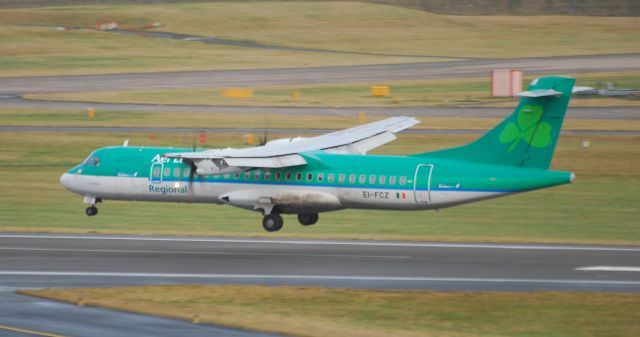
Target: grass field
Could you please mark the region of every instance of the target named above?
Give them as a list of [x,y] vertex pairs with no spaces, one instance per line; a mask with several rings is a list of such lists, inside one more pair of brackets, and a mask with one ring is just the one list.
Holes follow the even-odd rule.
[[[639,244],[640,229],[637,225],[640,183],[640,136],[594,136],[586,138],[592,143],[588,149],[580,146],[585,137],[563,136],[553,164],[554,168],[574,171],[579,179],[571,185],[498,199],[435,212],[377,212],[353,210],[321,214],[320,224],[308,228],[297,225],[295,216],[285,216],[285,228],[276,235],[283,237],[465,241],[527,242],[563,242],[617,244]],[[0,182],[0,230],[7,231],[197,235],[268,236],[260,227],[260,215],[226,206],[107,201],[100,205],[100,215],[93,218],[85,217],[81,197],[64,190],[57,180],[61,174],[84,159],[94,148],[121,144],[125,134],[4,133],[0,135],[0,173],[4,177]],[[380,149],[376,153],[415,153],[465,143],[475,137],[468,135],[401,135],[398,140]],[[193,135],[157,134],[154,140],[143,134],[129,134],[132,145],[169,145],[190,147]],[[207,147],[239,145],[241,136],[237,134],[210,135]]]
[[[254,88],[254,97],[239,99],[224,98],[222,94],[222,88],[190,88],[148,91],[125,91],[29,94],[24,97],[31,99],[94,102],[158,104],[261,106],[344,107],[445,106],[516,106],[517,99],[490,97],[489,78],[456,79],[383,83],[391,87],[391,95],[387,97],[372,97],[368,88],[376,83],[362,84],[336,84],[328,85],[261,87]],[[605,82],[614,83],[619,88],[640,89],[640,72],[623,72],[591,73],[567,74],[577,79],[577,85],[598,88]],[[600,106],[640,106],[640,98],[623,98],[595,97],[583,98],[579,96],[573,98],[570,103],[571,107]],[[300,95],[298,99],[294,100],[291,93],[297,89]],[[524,81],[524,88],[534,78],[526,77]]]
[[404,337],[431,336],[457,337],[498,336],[518,336],[591,337],[595,336],[624,337],[640,335],[640,295],[608,293],[558,293],[554,292],[522,293],[469,293],[463,292],[441,293],[418,291],[375,291],[292,287],[187,285],[176,286],[123,287],[96,289],[51,289],[22,291],[22,293],[74,303],[82,300],[86,305],[104,307],[189,320],[198,315],[202,323],[211,323],[290,335],[310,337],[332,336],[373,337],[391,336]]
[[[278,51],[207,45],[196,42],[172,41],[83,30],[58,31],[52,26],[60,25],[92,27],[97,21],[117,20],[122,28],[139,29],[148,23],[159,21],[164,25],[159,30],[201,35],[284,46],[413,56],[424,55],[452,57],[519,57],[640,52],[640,37],[635,32],[640,19],[612,17],[522,16],[444,16],[398,7],[359,3],[269,2],[243,3],[229,3],[96,6],[88,6],[0,10],[0,76],[118,72],[255,68],[411,62],[435,60],[428,58]],[[19,26],[27,24],[48,25],[52,27],[35,27]]]
[[[213,128],[250,128],[259,133],[266,127],[272,128],[309,129],[340,129],[351,125],[358,120],[354,113],[347,115],[338,113],[334,115],[280,114],[233,113],[225,112],[225,108],[220,108],[220,112],[152,112],[106,111],[98,110],[94,119],[88,119],[86,110],[24,109],[0,108],[0,125],[8,126],[111,127],[130,127]],[[417,129],[460,129],[487,130],[495,126],[501,120],[497,118],[464,118],[452,116],[453,117],[420,117],[421,123],[412,128]],[[563,130],[640,130],[640,120],[618,120],[612,119],[602,120],[580,119],[568,119],[563,126]],[[189,146],[193,134],[184,134],[179,137],[179,142],[184,142],[187,138]],[[371,122],[386,117],[369,115],[366,121]]]
[[[51,27],[30,27],[7,25],[0,17],[0,77],[15,76],[94,74],[103,74],[123,72],[145,72],[261,68],[349,65],[356,64],[417,62],[415,58],[399,57],[379,57],[360,55],[308,53],[290,52],[271,50],[259,50],[231,46],[211,45],[194,42],[147,38],[138,36],[106,33],[89,30],[73,30],[59,31]],[[5,12],[0,9],[0,16]]]

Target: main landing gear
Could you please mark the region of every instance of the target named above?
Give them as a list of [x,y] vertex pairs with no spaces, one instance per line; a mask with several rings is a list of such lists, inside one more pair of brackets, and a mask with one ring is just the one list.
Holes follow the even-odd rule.
[[270,213],[272,214],[265,215],[262,222],[263,227],[266,231],[270,232],[274,232],[280,230],[283,226],[283,219],[281,215],[277,213]]
[[301,225],[306,226],[312,225],[316,224],[320,216],[316,213],[310,213],[306,214],[302,213],[304,214],[298,214],[298,220]]
[[[262,223],[263,227],[266,231],[271,232],[279,231],[283,226],[283,219],[281,215],[274,212],[264,216]],[[317,213],[303,213],[298,215],[298,220],[302,225],[307,226],[317,223],[319,217]]]

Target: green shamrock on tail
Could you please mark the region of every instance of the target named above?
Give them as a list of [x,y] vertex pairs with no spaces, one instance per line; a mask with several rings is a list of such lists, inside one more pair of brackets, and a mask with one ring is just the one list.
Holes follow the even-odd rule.
[[512,152],[519,142],[522,140],[534,147],[540,148],[548,146],[552,139],[551,135],[552,129],[551,125],[545,122],[539,124],[536,132],[536,126],[542,117],[543,111],[542,106],[532,105],[527,105],[520,110],[517,117],[517,123],[509,122],[498,136],[501,143],[514,143],[509,147],[508,152]]

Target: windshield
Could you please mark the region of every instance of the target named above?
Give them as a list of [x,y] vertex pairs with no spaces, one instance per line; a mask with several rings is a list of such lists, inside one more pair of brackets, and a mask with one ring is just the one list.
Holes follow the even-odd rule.
[[82,163],[85,165],[91,167],[95,167],[99,166],[101,161],[100,158],[93,153]]

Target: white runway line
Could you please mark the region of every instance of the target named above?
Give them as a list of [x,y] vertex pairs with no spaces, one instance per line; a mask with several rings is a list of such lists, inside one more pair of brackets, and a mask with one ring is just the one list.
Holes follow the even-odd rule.
[[243,238],[185,237],[156,237],[134,236],[99,236],[77,235],[44,235],[22,234],[1,234],[0,238],[51,239],[103,240],[144,241],[189,242],[234,243],[273,244],[312,245],[379,246],[398,247],[448,248],[469,248],[492,249],[523,250],[554,250],[577,251],[609,251],[632,252],[640,252],[640,247],[585,246],[573,245],[501,244],[469,243],[445,243],[378,241],[360,241],[316,240],[257,239]]
[[207,274],[185,273],[149,273],[127,272],[82,272],[60,271],[16,271],[8,270],[6,271],[0,271],[0,275],[9,276],[59,276],[82,277],[114,277],[137,278],[183,278],[236,279],[268,279],[291,280],[333,280],[356,281],[383,281],[406,282],[464,282],[487,283],[525,283],[548,284],[573,284],[596,285],[625,285],[640,286],[640,281],[602,280],[593,280],[549,279],[520,279],[498,278],[459,278],[437,277],[405,277],[383,276],[360,276],[338,275],[278,275],[256,274]]
[[368,255],[346,254],[306,254],[284,253],[249,253],[227,252],[206,252],[184,251],[166,251],[144,250],[120,250],[98,249],[75,249],[53,248],[10,247],[0,247],[0,251],[24,251],[47,252],[89,252],[100,253],[123,254],[168,254],[203,255],[207,256],[220,255],[257,256],[282,256],[305,257],[327,257],[350,258],[394,259],[411,259],[411,256],[387,255]]
[[585,267],[575,268],[575,270],[582,271],[611,271],[636,272],[640,272],[640,267],[624,266],[588,266],[590,267]]

